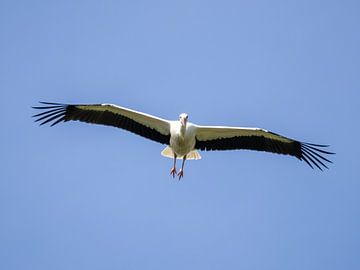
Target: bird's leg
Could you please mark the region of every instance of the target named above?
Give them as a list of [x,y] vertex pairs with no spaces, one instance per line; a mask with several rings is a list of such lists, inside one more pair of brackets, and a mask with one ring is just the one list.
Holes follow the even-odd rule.
[[182,165],[180,170],[178,174],[179,177],[179,181],[183,176],[183,170],[186,159],[186,154],[183,158]]
[[176,162],[177,156],[174,152],[174,163],[172,168],[170,172],[170,175],[172,175],[174,179],[176,172]]

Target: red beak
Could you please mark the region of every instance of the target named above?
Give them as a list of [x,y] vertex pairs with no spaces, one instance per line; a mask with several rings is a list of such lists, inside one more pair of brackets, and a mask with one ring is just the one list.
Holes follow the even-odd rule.
[[185,118],[181,118],[180,121],[182,126],[185,126],[187,121]]

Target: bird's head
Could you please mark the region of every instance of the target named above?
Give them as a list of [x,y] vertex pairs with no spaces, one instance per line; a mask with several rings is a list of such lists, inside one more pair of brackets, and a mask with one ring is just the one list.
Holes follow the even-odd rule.
[[188,119],[188,115],[185,113],[183,113],[179,115],[179,120],[181,124],[181,125],[185,127],[187,123]]

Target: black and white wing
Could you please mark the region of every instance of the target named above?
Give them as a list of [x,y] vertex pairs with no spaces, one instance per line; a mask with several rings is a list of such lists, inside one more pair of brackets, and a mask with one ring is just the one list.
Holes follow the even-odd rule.
[[76,121],[76,120],[88,123],[99,124],[121,128],[157,142],[164,144],[169,144],[170,136],[170,122],[166,120],[147,114],[126,108],[111,104],[76,105],[43,102],[39,102],[43,105],[34,107],[32,108],[44,111],[32,116],[42,125],[50,122],[52,127],[53,126],[61,122],[65,122],[71,120]]
[[327,162],[331,163],[331,161],[323,156],[333,154],[335,154],[322,149],[328,145],[320,145],[300,142],[274,133],[263,129],[257,128],[230,127],[214,126],[197,126],[196,135],[196,141],[195,148],[201,150],[227,150],[244,149],[262,151],[294,156],[301,160],[304,160],[312,169],[314,165],[322,171],[322,167],[328,168],[325,163]]

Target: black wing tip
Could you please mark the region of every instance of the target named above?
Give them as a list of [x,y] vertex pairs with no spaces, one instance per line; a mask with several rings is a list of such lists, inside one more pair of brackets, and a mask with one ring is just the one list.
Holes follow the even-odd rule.
[[35,118],[34,122],[40,122],[38,126],[41,126],[47,123],[52,122],[50,126],[53,126],[63,121],[65,121],[65,116],[69,105],[67,104],[48,102],[42,101],[38,102],[43,105],[39,106],[32,106],[33,110],[34,109],[44,110],[40,113],[32,115],[33,118]]
[[301,145],[304,146],[305,146],[316,149],[317,151],[327,154],[331,154],[329,155],[337,154],[334,152],[326,151],[320,148],[326,148],[331,146],[329,145],[316,144],[301,142]]
[[325,157],[325,155],[333,155],[337,153],[323,150],[322,148],[326,148],[330,146],[330,145],[307,143],[301,142],[300,145],[301,153],[300,160],[304,160],[313,170],[315,165],[319,170],[323,171],[323,169],[329,169],[329,167],[325,164],[328,163],[333,163],[333,162]]

